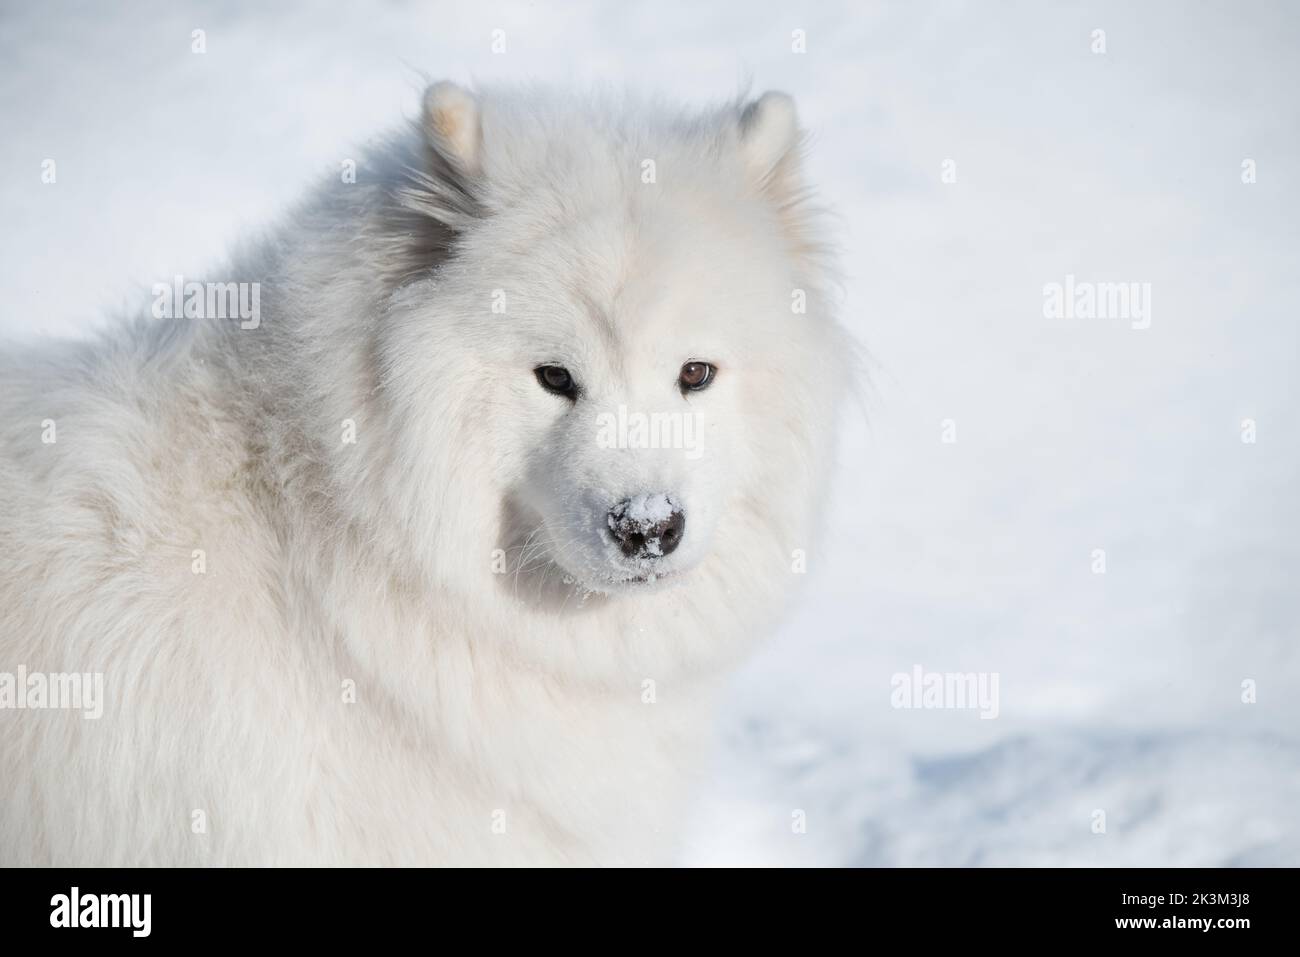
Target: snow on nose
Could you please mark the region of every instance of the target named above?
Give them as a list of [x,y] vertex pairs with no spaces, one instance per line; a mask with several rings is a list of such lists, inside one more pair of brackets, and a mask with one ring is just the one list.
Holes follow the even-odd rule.
[[654,559],[668,555],[678,547],[684,534],[685,518],[683,510],[665,493],[647,493],[628,498],[614,505],[608,512],[607,522],[611,535],[626,557],[641,559]]

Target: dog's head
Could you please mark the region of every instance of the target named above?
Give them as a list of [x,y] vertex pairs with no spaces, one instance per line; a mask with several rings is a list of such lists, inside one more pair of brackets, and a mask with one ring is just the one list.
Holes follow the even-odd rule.
[[[387,384],[403,396],[416,487],[458,480],[462,493],[443,507],[465,510],[463,532],[494,539],[481,564],[517,586],[520,576],[548,578],[550,585],[615,595],[691,580],[706,564],[751,570],[765,564],[789,572],[827,465],[824,453],[842,368],[838,334],[825,308],[820,250],[799,177],[800,134],[791,98],[777,92],[694,117],[637,104],[613,106],[529,96],[477,96],[448,83],[428,90],[421,120],[424,165],[399,193],[405,207],[429,218],[434,238],[411,244],[416,253],[440,250],[437,267],[403,264],[382,349]],[[471,499],[493,512],[493,530],[473,525]]]

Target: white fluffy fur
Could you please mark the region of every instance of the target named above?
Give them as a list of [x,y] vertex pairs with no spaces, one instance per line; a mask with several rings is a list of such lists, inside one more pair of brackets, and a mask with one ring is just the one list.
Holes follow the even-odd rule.
[[[795,581],[792,552],[810,548],[844,368],[845,342],[827,311],[818,230],[800,184],[794,105],[782,94],[693,114],[644,102],[438,85],[426,95],[422,120],[379,146],[351,184],[328,182],[280,228],[211,278],[261,284],[261,327],[225,320],[137,320],[97,343],[6,349],[0,361],[0,670],[104,672],[105,714],[98,722],[69,711],[0,710],[0,864],[622,864],[672,861],[693,756],[705,742],[709,692],[756,636],[768,630]],[[605,510],[621,496],[663,492],[685,505],[689,526],[661,585],[617,584],[618,560],[601,536]],[[622,403],[643,411],[696,411],[706,424],[705,455],[598,448],[593,417]],[[566,365],[583,384],[576,405],[540,389],[532,370],[543,362]],[[683,396],[674,381],[686,359],[710,360],[721,370],[710,390]],[[57,443],[40,441],[45,419],[56,421]],[[792,311],[793,290],[806,291],[807,313]],[[194,549],[206,552],[206,574],[192,572]],[[356,444],[342,443],[344,420],[356,422]],[[655,161],[655,183],[642,182],[645,159]]]

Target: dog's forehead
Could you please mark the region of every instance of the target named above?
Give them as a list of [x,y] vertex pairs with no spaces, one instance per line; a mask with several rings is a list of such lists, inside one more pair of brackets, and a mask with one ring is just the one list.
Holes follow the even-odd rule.
[[725,160],[689,168],[665,161],[651,182],[625,169],[611,169],[608,156],[586,183],[574,182],[568,173],[534,183],[532,189],[499,208],[485,227],[479,251],[489,258],[492,287],[512,288],[522,304],[517,311],[530,336],[529,345],[587,367],[600,366],[625,372],[676,362],[715,350],[748,334],[740,325],[788,264],[780,244],[773,241],[769,212],[759,196],[727,174]]
[[589,263],[585,270],[586,278],[575,283],[573,293],[577,307],[573,321],[573,332],[608,364],[634,379],[638,369],[650,370],[667,363],[680,363],[701,350],[707,351],[719,336],[726,335],[728,309],[723,301],[734,292],[716,258],[701,254],[698,243],[631,242],[624,248],[622,261],[607,261],[597,267]]
[[708,195],[688,191],[664,192],[635,196],[624,195],[556,220],[549,234],[547,249],[533,271],[536,281],[552,288],[558,280],[580,305],[583,316],[626,333],[633,333],[649,319],[664,320],[726,297],[753,282],[753,262],[764,254],[742,217]]

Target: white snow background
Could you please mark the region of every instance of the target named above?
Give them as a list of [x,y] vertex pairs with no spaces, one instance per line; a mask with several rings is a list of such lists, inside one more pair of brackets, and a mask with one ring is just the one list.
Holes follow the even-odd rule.
[[[1300,864],[1300,713],[1297,372],[1300,220],[1300,6],[1280,2],[720,3],[5,3],[0,8],[0,335],[81,335],[114,310],[140,309],[151,283],[204,272],[236,238],[261,227],[368,138],[414,112],[423,78],[627,83],[699,103],[727,98],[745,83],[792,92],[813,139],[807,174],[838,218],[846,279],[842,317],[873,357],[866,411],[848,420],[827,537],[809,545],[807,588],[778,635],[736,679],[720,716],[721,745],[691,824],[686,864]],[[912,669],[999,673],[999,716],[891,708],[891,676]],[[1151,283],[1152,324],[1142,331],[1126,321],[1044,319],[1043,285],[1076,279]],[[57,185],[41,184],[44,159],[57,161]],[[191,53],[191,30],[206,30],[207,53]],[[1257,421],[1257,443],[1242,443],[1242,420]],[[806,30],[807,53],[790,52],[794,29]],[[1257,703],[1242,703],[1243,680],[1257,681]],[[1244,159],[1257,162],[1257,183],[1241,182]],[[1092,573],[1095,548],[1106,549],[1106,574]],[[1106,53],[1091,52],[1093,30],[1105,30]],[[954,420],[957,442],[940,441],[944,419]],[[494,29],[505,31],[506,52],[491,52]],[[946,159],[956,162],[957,182],[940,180]],[[1106,811],[1106,833],[1092,833],[1095,810]]]

